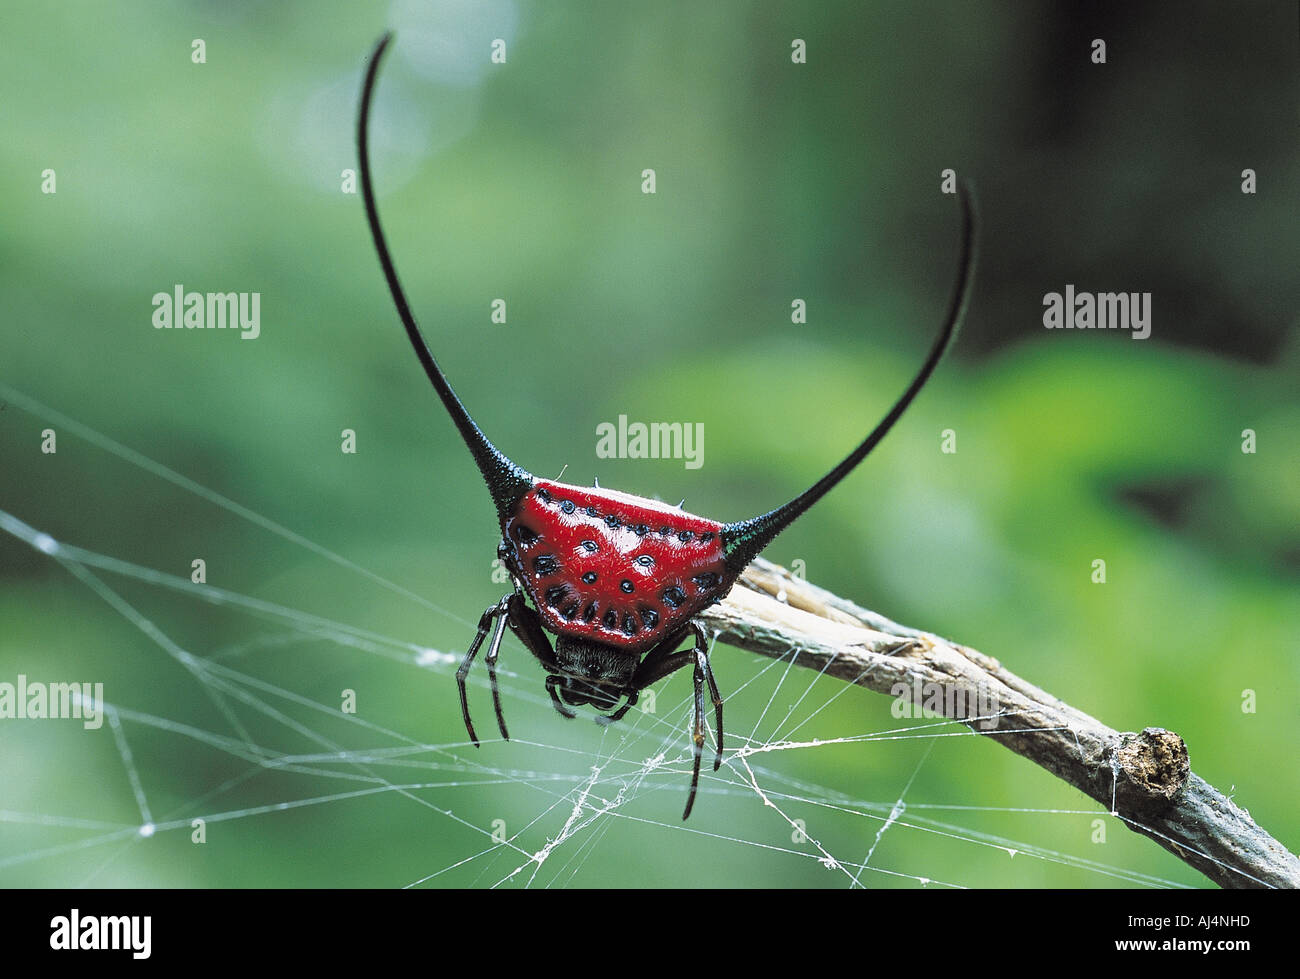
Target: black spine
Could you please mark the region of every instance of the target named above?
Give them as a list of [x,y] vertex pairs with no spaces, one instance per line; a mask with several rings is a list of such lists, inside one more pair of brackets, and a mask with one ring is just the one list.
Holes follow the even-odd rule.
[[413,316],[393,264],[379,218],[372,186],[368,149],[368,121],[373,92],[381,60],[392,38],[389,32],[381,38],[371,56],[363,85],[357,129],[357,141],[363,197],[372,238],[395,306],[419,361],[474,459],[488,487],[502,525],[507,520],[521,497],[533,485],[533,477],[516,465],[488,440],[460,401],[436,362]]
[[849,474],[884,437],[899,419],[928,379],[955,335],[966,308],[974,275],[976,243],[976,211],[973,192],[965,180],[958,182],[963,224],[960,271],[943,328],[923,365],[909,386],[888,413],[863,441],[838,465],[805,491],[783,505],[765,514],[725,526],[721,536],[729,569],[738,574],[783,530]]

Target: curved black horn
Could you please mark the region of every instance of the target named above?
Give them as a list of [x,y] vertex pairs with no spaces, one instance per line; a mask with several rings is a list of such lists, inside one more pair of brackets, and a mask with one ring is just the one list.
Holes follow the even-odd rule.
[[368,149],[368,121],[373,92],[380,62],[392,38],[391,31],[380,39],[371,56],[363,84],[357,130],[357,140],[363,196],[370,230],[388,286],[399,315],[418,358],[475,461],[488,487],[502,524],[508,519],[521,496],[533,485],[533,476],[515,464],[492,444],[478,427],[457,396],[439,367],[415,321],[394,267],[379,219],[372,186]]
[[976,243],[976,211],[973,192],[967,181],[961,180],[958,187],[963,221],[960,271],[943,328],[923,365],[907,389],[877,426],[842,462],[809,488],[780,507],[757,517],[726,525],[721,533],[728,566],[738,573],[782,531],[850,473],[884,437],[899,419],[929,378],[955,334],[965,311],[974,274]]

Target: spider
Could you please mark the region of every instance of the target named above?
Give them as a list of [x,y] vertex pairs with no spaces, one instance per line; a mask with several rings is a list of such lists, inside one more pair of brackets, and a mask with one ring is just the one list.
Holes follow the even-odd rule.
[[850,473],[897,422],[931,374],[953,338],[967,302],[974,268],[974,207],[969,186],[959,183],[963,227],[959,276],[943,326],[917,375],[880,423],[831,471],[787,503],[759,516],[731,523],[717,522],[650,499],[598,487],[582,487],[537,478],[511,461],[484,435],[449,384],[416,323],[394,267],[375,203],[368,149],[368,119],[379,66],[393,35],[385,34],[374,48],[363,82],[357,128],[361,183],[369,228],[392,299],[414,351],[486,483],[502,529],[498,552],[514,589],[484,611],[456,675],[464,724],[474,746],[480,746],[470,715],[465,681],[483,644],[497,722],[502,738],[509,741],[496,674],[503,634],[507,627],[547,670],[545,687],[555,708],[564,718],[575,718],[575,707],[591,706],[604,725],[622,720],[644,689],[690,664],[693,668],[692,773],[683,819],[690,815],[696,797],[706,736],[705,685],[715,712],[715,772],[723,758],[723,703],[711,667],[706,633],[697,616],[727,595],[744,569],[770,541]]

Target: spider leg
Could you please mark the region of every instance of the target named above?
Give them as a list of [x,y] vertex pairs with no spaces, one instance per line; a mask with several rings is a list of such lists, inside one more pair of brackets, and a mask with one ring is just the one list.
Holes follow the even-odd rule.
[[629,709],[637,703],[638,699],[638,692],[632,691],[627,694],[627,700],[622,706],[609,715],[596,715],[595,720],[598,724],[607,725],[614,723],[620,720],[625,716]]
[[[693,664],[694,702],[692,728],[692,778],[683,819],[689,817],[696,796],[705,735],[705,711],[703,689],[706,682],[714,706],[716,723],[716,748],[714,762],[714,771],[720,769],[723,749],[723,703],[709,662],[707,637],[703,628],[693,620],[686,629],[668,637],[649,651],[635,672],[631,685],[639,691],[689,664]],[[694,639],[692,649],[674,652],[675,648],[689,633]]]
[[[485,657],[485,661],[488,667],[492,696],[497,721],[502,738],[508,741],[509,737],[503,714],[496,667],[501,643],[504,633],[504,627],[508,620],[508,615],[498,614],[496,625]],[[506,604],[508,600],[503,600],[502,605]]]
[[[499,646],[509,600],[508,596],[484,611],[479,621],[477,633],[469,647],[456,673],[463,718],[468,733],[473,744],[478,748],[480,744],[471,721],[467,698],[466,679],[479,650],[489,629],[494,629],[489,656],[494,697],[497,701],[498,721],[501,718],[495,671],[495,655]],[[503,720],[500,726],[504,737],[505,731]]]
[[553,674],[546,676],[545,686],[557,711],[563,716],[568,719],[573,719],[577,717],[576,713],[562,703],[558,695],[557,688],[561,682],[561,678],[558,675]]
[[528,605],[521,593],[515,592],[503,601],[508,604],[507,624],[523,645],[539,660],[549,673],[545,681],[545,687],[557,712],[569,719],[575,718],[577,714],[563,704],[558,695],[558,686],[561,682],[551,641],[543,629],[539,614]]
[[695,637],[694,653],[697,669],[702,670],[709,689],[715,711],[716,727],[715,734],[716,750],[713,769],[717,771],[721,766],[723,751],[723,702],[717,686],[708,656],[707,638],[703,629],[697,622],[692,621],[691,627]]
[[697,654],[693,677],[694,699],[692,741],[693,771],[688,797],[682,819],[687,819],[691,813],[697,791],[705,734],[703,685],[704,675]]
[[539,614],[528,605],[521,593],[515,592],[503,601],[507,602],[509,614],[508,623],[511,630],[525,647],[550,671],[558,670],[551,641],[543,629]]
[[691,651],[674,652],[676,646],[680,644],[685,636],[685,632],[678,632],[651,648],[635,671],[629,686],[639,692],[694,661]]

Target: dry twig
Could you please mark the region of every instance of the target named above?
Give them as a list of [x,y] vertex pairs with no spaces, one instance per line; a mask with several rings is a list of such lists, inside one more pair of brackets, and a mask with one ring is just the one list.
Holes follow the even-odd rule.
[[[1300,860],[1256,824],[1246,812],[1190,770],[1186,746],[1176,733],[1157,728],[1121,734],[1015,675],[990,656],[922,631],[905,627],[795,577],[777,565],[758,558],[725,601],[702,615],[725,643],[777,658],[793,654],[798,664],[891,696],[903,683],[911,699],[928,684],[938,684],[957,695],[944,698],[946,714],[1029,759],[1098,801],[1135,831],[1149,837],[1224,887],[1300,887]],[[996,718],[979,714],[979,704],[997,704]]]

